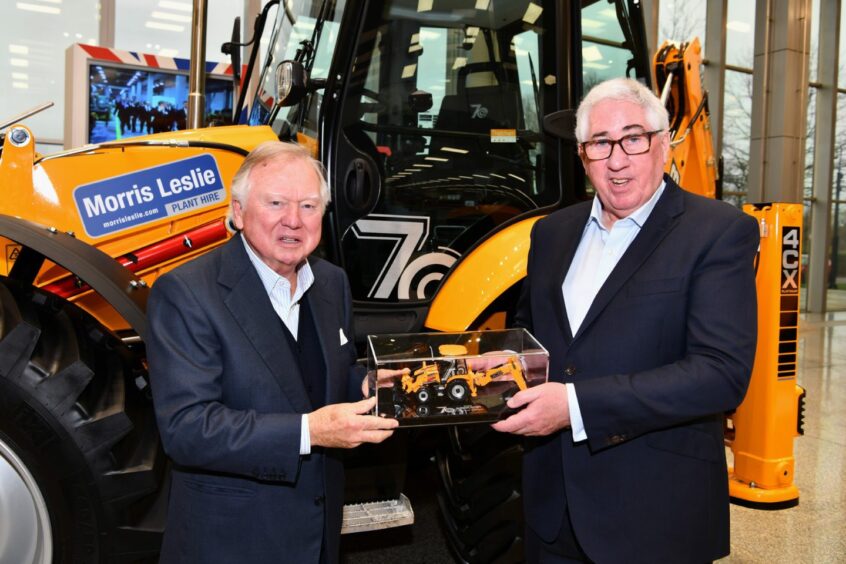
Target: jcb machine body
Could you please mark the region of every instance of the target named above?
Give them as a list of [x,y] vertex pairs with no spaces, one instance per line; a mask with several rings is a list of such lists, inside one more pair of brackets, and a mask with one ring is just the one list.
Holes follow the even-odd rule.
[[[531,225],[547,212],[590,197],[574,142],[550,137],[541,129],[544,115],[575,107],[588,87],[609,77],[626,75],[651,82],[640,2],[631,0],[570,2],[514,0],[373,1],[307,0],[269,4],[263,13],[276,15],[256,94],[235,110],[242,125],[166,133],[77,148],[44,157],[36,155],[34,133],[19,122],[5,128],[0,159],[0,372],[0,499],[15,499],[18,518],[2,525],[14,543],[3,545],[0,562],[123,562],[156,556],[165,508],[167,474],[150,404],[144,346],[147,289],[164,272],[223,243],[230,236],[225,219],[232,177],[248,151],[266,139],[294,140],[306,144],[325,165],[334,200],[325,217],[321,254],[348,272],[355,302],[357,335],[503,327],[512,311],[525,271]],[[519,485],[520,446],[470,427],[450,430],[435,454],[443,481],[440,499],[449,542],[463,561],[522,558]],[[677,165],[682,186],[705,194],[711,181],[689,181],[686,171],[709,161],[687,157]],[[400,485],[377,484],[377,491],[398,497]],[[255,41],[244,83],[249,84],[259,43]],[[364,481],[386,481],[388,472],[368,472]],[[698,103],[675,97],[678,107],[698,107]],[[494,374],[474,375],[476,388]],[[696,128],[704,117],[686,121]]]
[[[470,397],[477,397],[478,389],[496,381],[513,381],[518,390],[525,390],[527,386],[519,360],[515,357],[511,357],[501,365],[477,371],[468,368],[465,360],[455,359],[449,362],[448,368],[442,373],[437,361],[424,361],[421,366],[412,372],[407,369],[400,381],[402,391],[406,394],[415,396],[418,402],[427,403],[437,397],[445,397],[454,402],[465,402]],[[465,348],[464,352],[456,354],[467,354]]]

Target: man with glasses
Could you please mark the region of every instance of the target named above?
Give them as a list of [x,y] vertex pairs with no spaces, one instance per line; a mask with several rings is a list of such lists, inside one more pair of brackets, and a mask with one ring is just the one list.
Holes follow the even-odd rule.
[[596,194],[592,201],[560,210],[535,224],[524,287],[515,322],[531,330],[550,353],[549,382],[517,394],[508,404],[519,411],[493,428],[527,436],[523,493],[527,519],[527,559],[531,562],[706,562],[729,554],[729,515],[727,476],[723,437],[723,413],[734,409],[744,398],[755,354],[757,318],[754,259],[760,238],[756,221],[728,204],[687,193],[663,172],[670,143],[667,111],[648,89],[631,79],[615,79],[599,84],[587,95],[577,111],[575,130],[580,158]]

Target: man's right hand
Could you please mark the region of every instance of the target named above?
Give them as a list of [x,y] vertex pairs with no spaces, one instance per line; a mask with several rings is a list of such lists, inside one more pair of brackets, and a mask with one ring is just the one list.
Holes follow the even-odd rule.
[[374,397],[353,403],[344,403],[328,405],[308,414],[309,429],[311,445],[332,448],[354,448],[363,443],[379,443],[391,436],[398,423],[395,419],[378,417],[364,414],[370,412],[375,406],[377,398]]

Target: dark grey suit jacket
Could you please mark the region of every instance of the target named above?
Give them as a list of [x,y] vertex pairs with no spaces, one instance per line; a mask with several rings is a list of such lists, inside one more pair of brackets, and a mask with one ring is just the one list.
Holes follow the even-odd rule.
[[[282,326],[239,235],[223,246],[163,276],[154,285],[148,304],[150,328],[147,346],[155,411],[164,448],[175,464],[161,562],[210,563],[317,562],[324,538],[329,562],[337,560],[343,490],[343,469],[338,452],[314,447],[310,456],[299,456],[301,415],[313,409],[301,378],[296,357],[284,335]],[[309,259],[316,281],[306,293],[322,347],[326,369],[326,403],[342,402],[360,395],[361,370],[356,366],[352,329],[351,294],[346,276],[340,269],[318,258]],[[348,341],[342,344],[341,330]]]
[[719,559],[729,552],[729,509],[722,415],[740,404],[747,388],[755,352],[757,328],[754,259],[760,238],[755,220],[727,204],[686,193],[666,176],[666,188],[644,226],[598,293],[576,335],[570,330],[561,288],[589,216],[590,202],[563,209],[539,221],[533,229],[527,276],[516,321],[529,329],[550,352],[550,381],[573,382],[589,440],[574,445],[570,430],[529,442],[524,461],[524,499],[529,525],[543,538],[551,540],[558,534],[565,506],[569,510],[576,535],[589,557],[598,562],[701,562]]

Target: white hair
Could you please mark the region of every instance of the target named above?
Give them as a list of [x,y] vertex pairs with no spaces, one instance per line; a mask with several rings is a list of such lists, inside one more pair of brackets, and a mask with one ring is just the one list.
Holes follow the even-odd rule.
[[260,144],[249,153],[233,177],[231,188],[231,197],[229,213],[230,220],[233,216],[233,206],[236,201],[240,203],[242,209],[244,209],[251,189],[250,175],[253,169],[259,165],[275,159],[301,160],[306,162],[312,166],[319,179],[320,185],[320,199],[321,207],[324,212],[331,200],[330,190],[325,175],[323,165],[311,156],[310,152],[302,146],[294,143],[275,141],[269,141]]
[[579,105],[576,115],[575,135],[578,143],[582,143],[588,140],[590,119],[590,115],[595,105],[606,100],[625,101],[635,103],[644,109],[649,126],[652,130],[665,130],[669,128],[669,117],[666,109],[661,103],[660,99],[645,86],[636,80],[625,78],[615,78],[600,83],[591,89]]

